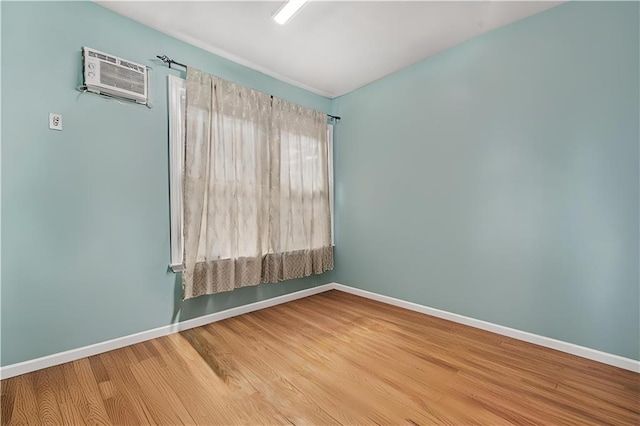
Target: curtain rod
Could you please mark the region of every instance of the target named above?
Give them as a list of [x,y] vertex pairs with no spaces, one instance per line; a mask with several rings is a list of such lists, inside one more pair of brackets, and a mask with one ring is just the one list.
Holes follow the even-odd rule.
[[[188,67],[187,66],[172,59],[165,55],[157,55],[157,58],[167,64],[170,69],[172,64],[177,65],[182,67],[186,69]],[[336,120],[341,120],[341,117],[329,114],[325,114],[329,117]],[[270,96],[273,98],[273,95]]]
[[187,66],[181,63],[177,62],[165,55],[159,56],[161,55],[157,55],[158,60],[159,59],[168,65],[168,66],[170,69],[172,64],[177,65],[182,67],[187,68]]

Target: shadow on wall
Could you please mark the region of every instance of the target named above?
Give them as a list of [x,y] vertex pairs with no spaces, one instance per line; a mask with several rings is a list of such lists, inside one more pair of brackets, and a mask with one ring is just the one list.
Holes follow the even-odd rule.
[[182,287],[182,274],[176,272],[174,282],[174,306],[171,318],[171,323],[176,323],[232,308],[268,299],[332,282],[334,281],[334,271],[329,271],[319,275],[313,275],[305,278],[285,281],[277,283],[268,283],[240,288],[233,291],[198,297],[182,301],[183,292]]

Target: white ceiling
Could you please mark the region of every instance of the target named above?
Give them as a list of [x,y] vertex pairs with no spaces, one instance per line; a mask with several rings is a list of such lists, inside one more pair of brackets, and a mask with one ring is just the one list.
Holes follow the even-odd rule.
[[342,95],[389,74],[476,36],[555,6],[562,2],[518,1],[476,1],[468,2],[446,1],[311,1],[291,20],[282,27],[270,18],[284,1],[153,2],[137,1],[122,2],[98,1],[102,6],[184,41],[284,81],[331,98]]

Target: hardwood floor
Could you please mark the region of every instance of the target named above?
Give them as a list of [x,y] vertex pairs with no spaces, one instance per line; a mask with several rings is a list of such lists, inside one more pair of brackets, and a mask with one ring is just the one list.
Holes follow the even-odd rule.
[[516,340],[339,292],[332,291],[121,349],[2,381],[2,424],[43,424],[68,425],[101,424],[351,424],[532,424],[640,424],[640,375]]

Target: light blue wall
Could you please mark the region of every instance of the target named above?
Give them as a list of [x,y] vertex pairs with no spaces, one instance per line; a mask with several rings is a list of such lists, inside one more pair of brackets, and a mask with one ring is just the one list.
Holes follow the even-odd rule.
[[[180,282],[166,269],[169,262],[168,133],[166,97],[166,75],[172,71],[151,59],[162,53],[183,62],[234,81],[319,110],[330,111],[330,100],[294,87],[181,42],[89,2],[2,3],[2,210],[1,365],[6,365],[134,333],[200,315],[333,281],[331,274],[277,284],[262,285],[180,303]],[[126,105],[74,90],[80,82],[80,48],[85,45],[152,66],[151,83],[154,108]],[[63,132],[48,130],[48,112],[63,113]]]
[[635,359],[640,359],[639,274],[639,3],[580,3],[572,2],[474,39],[335,100],[333,109],[344,118],[336,128],[336,264],[337,282]]
[[[638,181],[639,108],[638,3],[575,3],[564,5],[463,44],[334,101],[301,90],[178,41],[90,3],[1,3],[2,68],[1,241],[1,366],[109,339],[335,280],[333,273],[274,285],[264,285],[179,303],[180,284],[166,269],[169,258],[168,168],[166,106],[166,74],[180,74],[150,60],[163,53],[212,73],[316,109],[337,112],[345,118],[336,127],[336,281],[640,360]],[[73,91],[80,78],[79,51],[83,44],[151,65],[154,109],[120,104]],[[64,114],[64,132],[47,130],[48,112]]]

